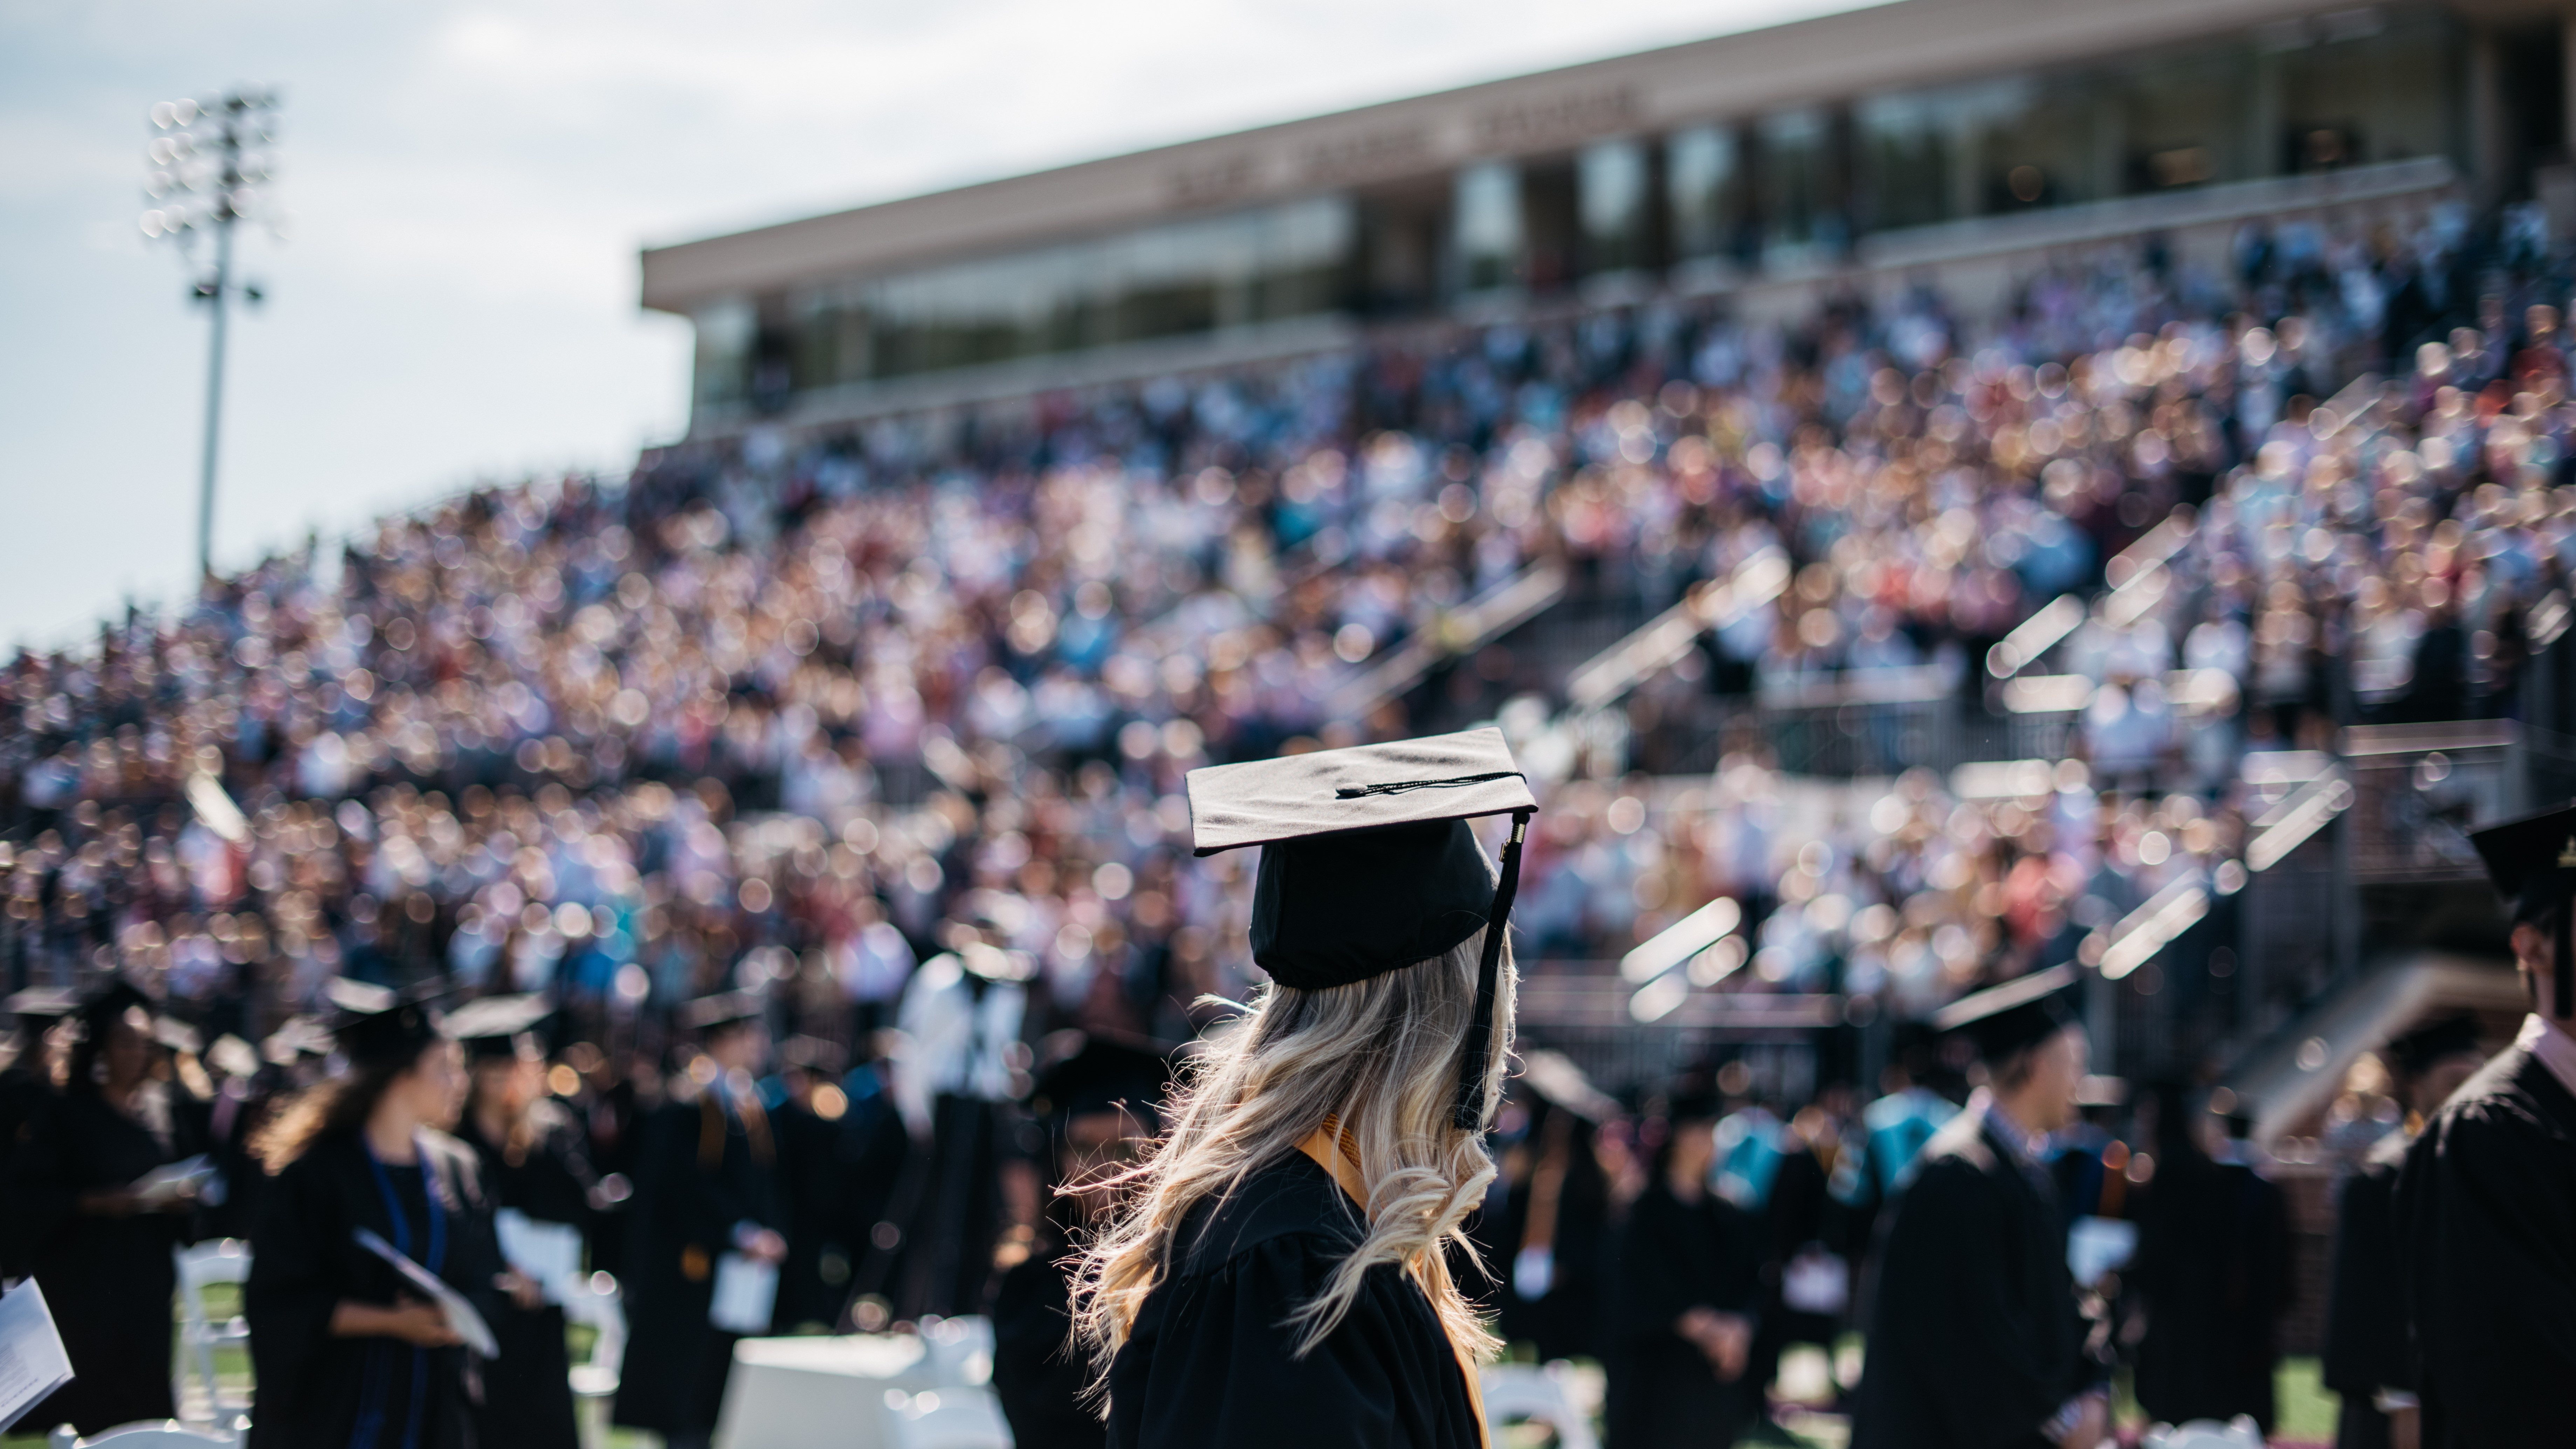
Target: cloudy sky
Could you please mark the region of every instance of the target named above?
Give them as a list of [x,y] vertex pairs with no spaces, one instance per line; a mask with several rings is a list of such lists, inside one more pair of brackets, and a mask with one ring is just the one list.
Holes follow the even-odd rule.
[[761,0],[719,7],[662,0],[426,0],[394,7],[322,0],[0,0],[0,614],[0,645],[62,642],[126,600],[171,600],[191,576],[207,331],[180,254],[138,230],[151,104],[247,81],[282,89],[281,228],[245,226],[243,269],[271,298],[234,325],[217,533],[218,564],[241,564],[314,528],[327,533],[467,485],[566,466],[615,467],[684,426],[688,327],[635,305],[638,247],[1848,7],[1856,0],[1273,0],[950,0],[943,4]]

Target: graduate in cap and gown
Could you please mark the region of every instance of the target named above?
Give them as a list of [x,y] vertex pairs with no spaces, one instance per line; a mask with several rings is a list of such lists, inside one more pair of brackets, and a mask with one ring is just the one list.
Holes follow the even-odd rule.
[[169,1079],[145,996],[119,980],[84,1002],[64,1090],[41,1108],[1,1187],[28,1235],[29,1267],[43,1287],[76,1377],[25,1418],[30,1427],[49,1428],[67,1422],[86,1435],[119,1423],[172,1417],[170,1305],[175,1286],[172,1249],[193,1239],[194,1187],[149,1200],[132,1187],[156,1169],[207,1150],[204,1106]]
[[[1496,729],[1197,769],[1186,780],[1198,854],[1261,845],[1250,932],[1253,958],[1271,977],[1248,1011],[1191,1062],[1173,1095],[1166,1141],[1122,1182],[1123,1205],[1086,1254],[1076,1294],[1077,1323],[1096,1353],[1107,1355],[1107,1442],[1116,1449],[1332,1445],[1382,1449],[1472,1449],[1487,1442],[1476,1365],[1495,1345],[1450,1274],[1448,1255],[1495,1172],[1485,1143],[1511,1033],[1513,982],[1504,940],[1526,822],[1537,806]],[[1468,822],[1502,814],[1514,817],[1498,871]]]
[[2391,1449],[2401,1438],[2410,1445],[2420,1439],[2420,1402],[2413,1390],[2413,1370],[2393,1209],[2394,1187],[2408,1148],[2426,1120],[2485,1061],[2475,1017],[2463,1013],[2438,1019],[2391,1041],[2381,1054],[2406,1115],[2402,1126],[2384,1136],[2340,1189],[2332,1253],[2327,1318],[2321,1364],[2323,1383],[2340,1397],[2336,1449]]
[[[574,1243],[572,1268],[580,1269],[579,1245],[589,1237],[596,1179],[588,1163],[577,1122],[547,1094],[537,1029],[553,1010],[541,995],[485,997],[458,1008],[447,1025],[466,1052],[470,1085],[456,1135],[475,1151],[499,1220],[523,1220],[537,1237]],[[546,1285],[531,1283],[531,1293],[499,1304],[490,1325],[502,1351],[485,1372],[486,1408],[484,1445],[491,1449],[579,1449],[563,1309],[539,1294]]]
[[732,992],[692,1002],[680,1012],[680,1025],[699,1031],[703,1054],[675,1083],[674,1096],[645,1124],[626,1284],[632,1332],[614,1413],[617,1424],[659,1432],[670,1449],[699,1449],[713,1436],[739,1333],[711,1321],[717,1275],[728,1255],[775,1266],[785,1258],[784,1219],[777,1192],[778,1147],[754,1077],[769,1051],[762,1002],[753,992]]
[[[37,1122],[58,1094],[52,1040],[53,1030],[79,1010],[77,994],[65,988],[29,988],[14,994],[0,1005],[13,1019],[13,1036],[6,1061],[0,1063],[0,1182],[7,1182],[10,1161],[17,1148],[33,1133]],[[0,1195],[0,1278],[24,1277],[32,1227],[21,1204],[9,1195]]]
[[1045,1131],[1046,1204],[1023,1255],[1001,1275],[992,1315],[995,1337],[993,1382],[1018,1449],[1100,1449],[1107,1432],[1096,1409],[1085,1402],[1091,1369],[1072,1333],[1071,1294],[1076,1242],[1104,1216],[1115,1197],[1104,1181],[1130,1168],[1160,1128],[1159,1103],[1171,1072],[1166,1059],[1154,1052],[1094,1036],[1071,1056],[1044,1069],[1031,1090],[1030,1109]]
[[2576,892],[2576,808],[2561,808],[2473,832],[2471,838],[2512,913],[2511,947],[2534,1005],[2513,1045],[2485,1064],[2444,1104],[2408,1150],[2395,1191],[2395,1211],[2418,1374],[2422,1444],[2431,1449],[2518,1449],[2576,1441],[2576,1132],[2576,962],[2571,962],[2570,899]]
[[1746,1378],[1761,1302],[1762,1229],[1755,1219],[1711,1187],[1721,1102],[1705,1079],[1690,1078],[1670,1092],[1653,1124],[1660,1128],[1647,1180],[1616,1237],[1605,1425],[1609,1449],[1660,1449],[1733,1444],[1739,1428],[1759,1409],[1764,1383]]
[[2107,1433],[2107,1376],[2087,1349],[2087,1329],[2067,1264],[2065,1228],[2044,1159],[2048,1135],[2075,1119],[2088,1057],[2086,1038],[2063,997],[2076,979],[2073,967],[2060,965],[1960,999],[1934,1017],[1936,1027],[1967,1032],[1988,1072],[1988,1084],[1927,1142],[1909,1182],[1883,1219],[1863,1380],[1856,1395],[1852,1449],[2092,1449]]
[[499,1256],[487,1190],[473,1151],[444,1131],[455,1123],[467,1083],[461,1054],[428,1004],[342,978],[330,987],[341,1012],[335,1035],[348,1066],[279,1109],[256,1143],[272,1178],[252,1240],[252,1267],[243,1298],[257,1388],[249,1449],[470,1449],[479,1442],[483,1365],[443,1310],[358,1237],[361,1229],[465,1299],[488,1324],[505,1292],[522,1290]]

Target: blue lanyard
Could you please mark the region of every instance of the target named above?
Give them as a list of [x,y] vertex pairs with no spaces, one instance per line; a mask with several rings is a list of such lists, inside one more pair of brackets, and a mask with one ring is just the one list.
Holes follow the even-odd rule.
[[[421,1264],[434,1276],[440,1273],[445,1247],[445,1211],[426,1142],[415,1132],[415,1157],[421,1177],[427,1220],[427,1253]],[[351,1441],[351,1449],[374,1449],[384,1419],[385,1366],[375,1350],[392,1348],[390,1340],[377,1340],[371,1348],[358,1420]],[[411,1253],[409,1223],[386,1169],[362,1135],[360,1141],[392,1222],[394,1250],[408,1257]],[[415,1347],[411,1352],[412,1383],[402,1449],[417,1449],[426,1408],[428,1350]]]
[[[430,1157],[425,1143],[415,1134],[415,1155],[421,1174],[427,1218],[428,1240],[426,1257],[419,1260],[433,1276],[441,1271],[445,1242],[445,1212],[430,1164]],[[385,1167],[362,1137],[362,1145],[376,1182],[387,1206],[393,1229],[393,1245],[398,1252],[411,1257],[408,1221]]]

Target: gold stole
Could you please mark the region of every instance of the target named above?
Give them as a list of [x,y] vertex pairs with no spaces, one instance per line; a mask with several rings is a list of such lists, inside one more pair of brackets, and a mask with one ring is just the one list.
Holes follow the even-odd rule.
[[[1356,1135],[1340,1123],[1337,1115],[1328,1115],[1321,1126],[1299,1144],[1299,1150],[1324,1169],[1366,1216],[1370,1196],[1360,1168]],[[1451,1347],[1459,1366],[1474,1415],[1479,1443],[1490,1446],[1479,1375],[1464,1347],[1452,1341]]]

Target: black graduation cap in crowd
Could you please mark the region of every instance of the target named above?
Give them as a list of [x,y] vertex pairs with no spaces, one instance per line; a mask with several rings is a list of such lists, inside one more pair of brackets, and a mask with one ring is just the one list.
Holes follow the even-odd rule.
[[1941,1009],[1931,1020],[1937,1031],[1964,1033],[1973,1043],[1980,1058],[1993,1063],[2038,1043],[2078,1021],[2065,997],[2078,978],[2072,964],[2061,964],[1964,996]]
[[78,995],[67,987],[32,987],[17,992],[0,1002],[0,1011],[5,1011],[20,1029],[39,1034],[47,1031],[61,1021],[78,1013],[80,1006]]
[[1158,1125],[1162,1093],[1172,1074],[1169,1061],[1158,1053],[1093,1035],[1075,1053],[1040,1071],[1030,1092],[1030,1107],[1037,1116],[1061,1121],[1092,1113],[1124,1110],[1150,1126]]
[[2464,1054],[2482,1055],[2478,1020],[2473,1014],[2462,1012],[2435,1019],[2392,1039],[2383,1050],[2383,1058],[2398,1074],[2413,1077],[2443,1058]]
[[426,1000],[382,986],[341,977],[329,981],[324,992],[337,1011],[333,1035],[352,1063],[362,1067],[411,1060],[444,1036],[440,1019]]
[[759,995],[751,991],[735,990],[698,998],[682,1005],[676,1013],[678,1023],[684,1028],[705,1032],[763,1017],[766,1005]]
[[534,1032],[554,1011],[553,1005],[541,993],[484,997],[463,1004],[447,1015],[446,1034],[460,1042],[471,1060],[512,1058],[538,1050]]
[[94,1037],[110,1021],[121,1017],[129,1010],[142,1009],[148,1017],[151,1012],[151,1000],[139,989],[120,977],[112,979],[82,1000],[79,1013],[84,1029]]
[[2576,1015],[2576,951],[2576,924],[2562,914],[2553,927],[2546,919],[2576,895],[2576,803],[2487,826],[2469,834],[2496,888],[2511,909],[2514,922],[2543,926],[2554,938],[2553,988],[2556,1016]]
[[[1196,855],[1263,845],[1250,930],[1254,959],[1281,985],[1308,991],[1347,985],[1437,957],[1487,927],[1454,1120],[1463,1131],[1481,1126],[1486,1055],[1477,1048],[1490,1037],[1503,936],[1516,890],[1522,839],[1537,804],[1499,729],[1488,729],[1201,768],[1186,776]],[[1467,821],[1502,813],[1515,819],[1498,871],[1490,864]]]

